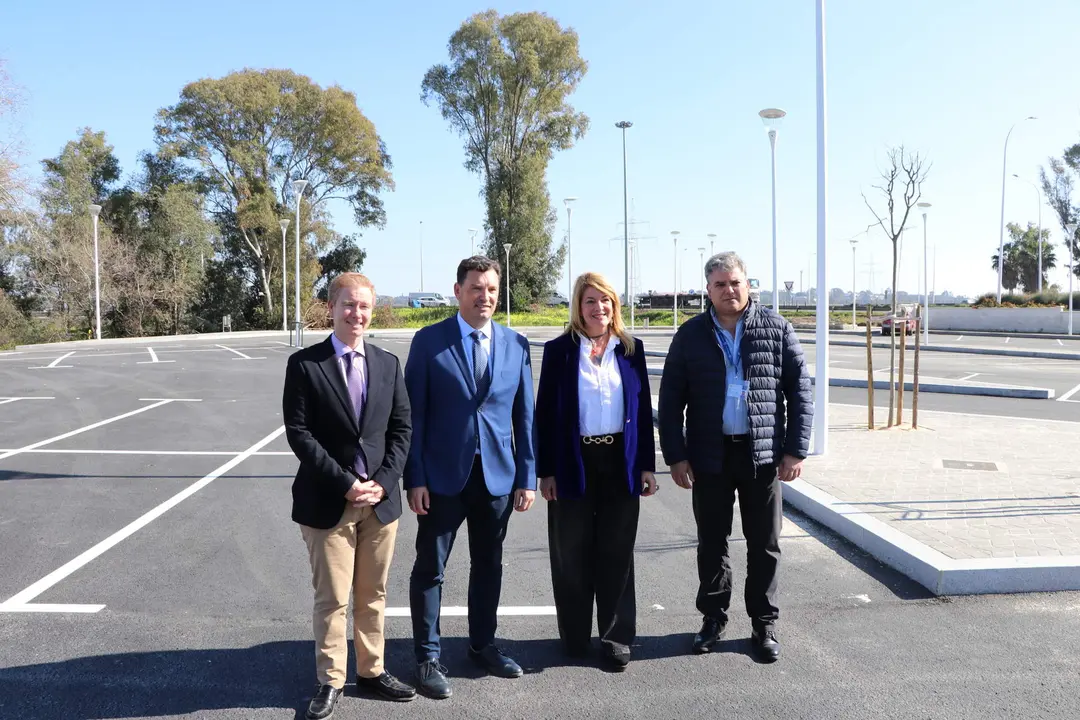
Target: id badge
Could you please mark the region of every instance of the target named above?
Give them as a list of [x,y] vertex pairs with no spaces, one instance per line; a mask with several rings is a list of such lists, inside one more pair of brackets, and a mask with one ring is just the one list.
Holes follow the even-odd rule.
[[745,392],[745,383],[737,382],[733,382],[728,384],[726,393],[727,397],[741,400],[744,396]]

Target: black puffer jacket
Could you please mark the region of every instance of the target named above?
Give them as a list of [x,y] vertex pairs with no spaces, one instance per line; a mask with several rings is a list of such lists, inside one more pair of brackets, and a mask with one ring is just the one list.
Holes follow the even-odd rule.
[[[804,459],[809,451],[813,414],[813,393],[801,346],[790,323],[771,309],[751,301],[746,311],[740,349],[745,379],[749,382],[748,409],[755,465],[779,463],[785,453]],[[688,459],[694,472],[719,473],[722,465],[722,415],[726,394],[725,358],[714,333],[710,313],[705,312],[685,323],[676,333],[666,359],[659,393],[658,420],[661,450],[668,465]],[[685,438],[683,432],[684,409],[686,429]]]

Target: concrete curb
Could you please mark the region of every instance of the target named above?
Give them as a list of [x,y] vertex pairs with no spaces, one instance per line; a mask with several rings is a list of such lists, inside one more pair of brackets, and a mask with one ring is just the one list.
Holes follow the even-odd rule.
[[1080,557],[1043,558],[1039,557],[972,559],[953,559],[881,522],[800,479],[783,485],[784,501],[807,516],[824,525],[886,564],[914,580],[936,595],[958,595],[1079,590],[1080,586]]
[[[935,345],[921,345],[921,351],[997,356],[1080,361],[1080,353],[983,348]],[[865,348],[867,343],[846,340],[831,340],[829,346],[855,347]],[[882,342],[872,342],[873,348],[888,349],[891,344]],[[809,345],[817,344],[814,338],[799,338],[800,344]],[[913,344],[908,344],[909,350],[913,350]]]

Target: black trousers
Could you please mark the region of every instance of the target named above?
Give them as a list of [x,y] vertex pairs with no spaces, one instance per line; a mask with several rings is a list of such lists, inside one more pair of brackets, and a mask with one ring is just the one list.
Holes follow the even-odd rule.
[[636,605],[634,571],[634,554],[640,507],[640,497],[631,494],[627,486],[622,437],[617,435],[611,445],[581,444],[587,491],[583,497],[558,497],[556,501],[547,503],[549,544],[553,587],[559,633],[566,649],[571,652],[583,652],[590,642],[592,634],[592,609],[595,600],[598,632],[602,643],[618,649],[627,649],[636,636]]
[[743,532],[747,548],[747,578],[744,594],[746,609],[755,630],[773,625],[779,616],[776,598],[778,568],[780,558],[779,539],[782,523],[782,497],[776,465],[754,467],[750,441],[737,442],[725,437],[723,452],[724,464],[720,475],[696,474],[692,492],[693,507],[698,533],[697,559],[699,582],[696,606],[704,616],[727,622],[732,593],[732,574],[729,553],[729,540],[732,529],[735,493],[738,493]]
[[444,574],[458,530],[463,522],[467,523],[470,561],[468,592],[468,620],[470,644],[478,650],[494,641],[497,628],[497,612],[501,593],[503,545],[513,507],[511,495],[493,497],[486,488],[481,461],[477,455],[465,488],[456,497],[431,493],[428,514],[417,516],[416,557],[410,579],[410,599],[415,655],[418,664],[441,655],[441,636],[440,615]]

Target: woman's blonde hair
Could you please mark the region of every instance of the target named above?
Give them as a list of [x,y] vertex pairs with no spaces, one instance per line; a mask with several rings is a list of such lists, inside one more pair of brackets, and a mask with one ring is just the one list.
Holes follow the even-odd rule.
[[576,333],[588,337],[581,309],[582,300],[587,287],[593,287],[612,301],[613,313],[610,328],[611,332],[619,339],[624,348],[625,355],[632,355],[635,349],[634,338],[627,332],[622,318],[620,297],[617,292],[610,283],[603,275],[593,272],[587,272],[582,274],[576,279],[571,300],[571,315],[570,326],[567,331]]

